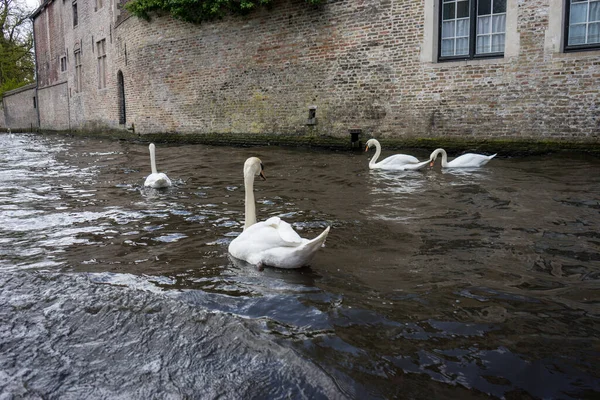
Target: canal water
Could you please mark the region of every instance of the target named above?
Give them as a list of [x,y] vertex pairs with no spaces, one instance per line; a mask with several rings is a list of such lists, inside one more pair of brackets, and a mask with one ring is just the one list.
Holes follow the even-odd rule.
[[[395,172],[369,171],[368,159],[372,154],[272,147],[241,148],[157,145],[157,169],[168,174],[175,186],[163,192],[141,187],[150,170],[147,144],[30,134],[0,135],[0,398],[122,399],[241,398],[371,399],[386,398],[440,399],[501,398],[598,398],[600,387],[600,159],[589,156],[556,154],[510,158],[498,147],[499,156],[479,170],[445,171],[438,166],[422,171]],[[297,270],[258,269],[229,259],[227,244],[242,231],[244,203],[242,164],[248,156],[261,157],[268,181],[255,181],[258,220],[279,215],[309,239],[331,224],[330,236],[310,267]],[[421,160],[429,155],[424,151],[410,151]]]

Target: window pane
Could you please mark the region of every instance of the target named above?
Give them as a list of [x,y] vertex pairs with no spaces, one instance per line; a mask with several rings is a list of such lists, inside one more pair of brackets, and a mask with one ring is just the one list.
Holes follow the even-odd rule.
[[570,27],[569,34],[568,44],[570,45],[583,44],[585,43],[585,33],[586,25],[575,25]]
[[462,19],[456,21],[457,25],[456,36],[469,36],[469,31],[470,23],[469,19]]
[[505,29],[506,15],[504,14],[500,15],[494,15],[492,18],[492,33],[500,33],[505,32]]
[[587,4],[585,3],[581,3],[577,4],[573,4],[571,7],[570,14],[570,24],[581,23],[586,22],[587,20]]
[[477,15],[487,15],[491,14],[491,0],[478,0],[478,6]]
[[455,3],[448,3],[443,5],[443,20],[454,19],[455,19]]
[[588,39],[587,43],[600,43],[600,23],[593,23],[588,25]]
[[492,46],[491,51],[494,52],[504,52],[505,36],[504,34],[501,34],[497,35],[492,35]]
[[453,21],[447,21],[442,23],[442,38],[451,38],[455,36],[455,31],[454,26],[455,22]]
[[590,9],[589,22],[600,21],[600,1],[596,1],[598,2],[590,2]]
[[490,36],[486,35],[487,36],[479,36],[477,39],[477,54],[487,53],[489,52],[490,42]]
[[494,14],[507,12],[506,11],[506,0],[493,0],[493,12]]
[[461,1],[457,2],[457,18],[462,18],[467,17],[470,15],[469,10],[469,1]]
[[442,41],[442,50],[441,55],[444,56],[450,56],[454,55],[454,40],[452,39],[445,39],[443,40]]
[[469,43],[468,38],[460,38],[456,40],[456,55],[467,55],[469,51],[468,47]]
[[477,34],[486,34],[491,33],[491,17],[478,17]]

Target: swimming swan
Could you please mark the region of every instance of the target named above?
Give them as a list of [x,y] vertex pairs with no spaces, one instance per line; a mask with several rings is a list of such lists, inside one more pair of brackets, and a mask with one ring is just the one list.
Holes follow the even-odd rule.
[[261,222],[256,223],[256,214],[253,187],[255,175],[260,175],[262,179],[266,180],[263,171],[263,166],[260,158],[252,157],[247,159],[244,166],[245,206],[245,222],[243,232],[230,243],[228,250],[233,257],[261,267],[265,265],[274,267],[290,269],[302,267],[311,261],[318,249],[323,245],[330,229],[329,225],[318,237],[312,240],[301,238],[293,229],[290,224],[283,221],[278,217],[273,217]]
[[369,139],[366,144],[365,152],[368,152],[370,146],[375,146],[376,150],[374,157],[369,161],[369,169],[403,170],[418,170],[426,166],[430,162],[428,161],[420,162],[416,157],[404,154],[399,154],[393,155],[377,163],[377,160],[381,153],[381,146],[377,139]]
[[441,148],[438,148],[431,153],[430,160],[430,166],[433,166],[437,157],[441,152],[442,156],[442,164],[441,164],[443,168],[459,168],[480,167],[486,164],[493,158],[497,155],[497,153],[490,156],[483,155],[479,154],[470,153],[464,154],[460,156],[449,162],[447,160],[447,154],[445,150]]
[[165,173],[158,173],[157,171],[155,159],[155,146],[152,142],[149,146],[152,173],[147,177],[145,181],[144,186],[148,187],[157,188],[155,189],[170,187],[172,183]]

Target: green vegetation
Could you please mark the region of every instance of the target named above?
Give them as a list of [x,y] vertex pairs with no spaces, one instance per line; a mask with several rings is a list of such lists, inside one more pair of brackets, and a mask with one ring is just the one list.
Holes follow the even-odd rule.
[[34,82],[34,73],[35,69],[34,58],[32,51],[33,47],[33,35],[30,21],[28,17],[30,12],[24,6],[24,0],[22,4],[12,0],[0,0],[0,99],[5,92]]
[[[165,12],[176,18],[189,22],[198,24],[204,21],[208,21],[220,18],[227,14],[246,14],[252,10],[260,6],[271,6],[274,0],[134,0],[126,3],[125,8],[135,16],[148,20],[150,19],[150,13],[156,13]],[[310,5],[319,5],[323,0],[304,0]]]

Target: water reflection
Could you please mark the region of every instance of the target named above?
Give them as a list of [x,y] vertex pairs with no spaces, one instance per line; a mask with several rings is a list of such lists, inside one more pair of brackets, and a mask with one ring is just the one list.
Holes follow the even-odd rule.
[[[369,171],[364,154],[270,148],[164,147],[161,169],[174,179],[174,187],[161,191],[142,188],[147,170],[147,145],[20,134],[12,140],[0,134],[0,298],[5,323],[0,331],[5,351],[0,363],[17,367],[2,369],[14,386],[0,386],[0,392],[28,395],[27,387],[46,397],[67,396],[67,386],[81,395],[86,377],[105,374],[121,385],[98,384],[94,398],[106,393],[137,397],[148,387],[144,397],[176,395],[239,397],[241,392],[253,397],[393,398],[398,397],[475,398],[481,395],[580,398],[600,393],[597,317],[600,283],[597,228],[600,224],[600,177],[588,172],[600,166],[598,159],[576,156],[560,156],[564,163],[550,163],[548,157],[498,159],[478,170]],[[255,185],[258,219],[279,215],[308,237],[315,237],[326,225],[333,225],[328,240],[310,268],[288,271],[250,266],[229,258],[226,246],[242,230],[244,202],[242,164],[251,155],[263,158],[269,179]],[[56,349],[73,362],[60,380],[61,357],[44,357]],[[45,321],[53,330],[19,334],[36,321]],[[164,372],[187,370],[188,381]],[[126,370],[136,376],[126,384],[118,379]],[[35,372],[23,379],[17,371],[24,366]],[[243,386],[242,380],[254,382],[255,388]],[[240,379],[224,379],[218,371]],[[120,351],[132,359],[117,358]]]

